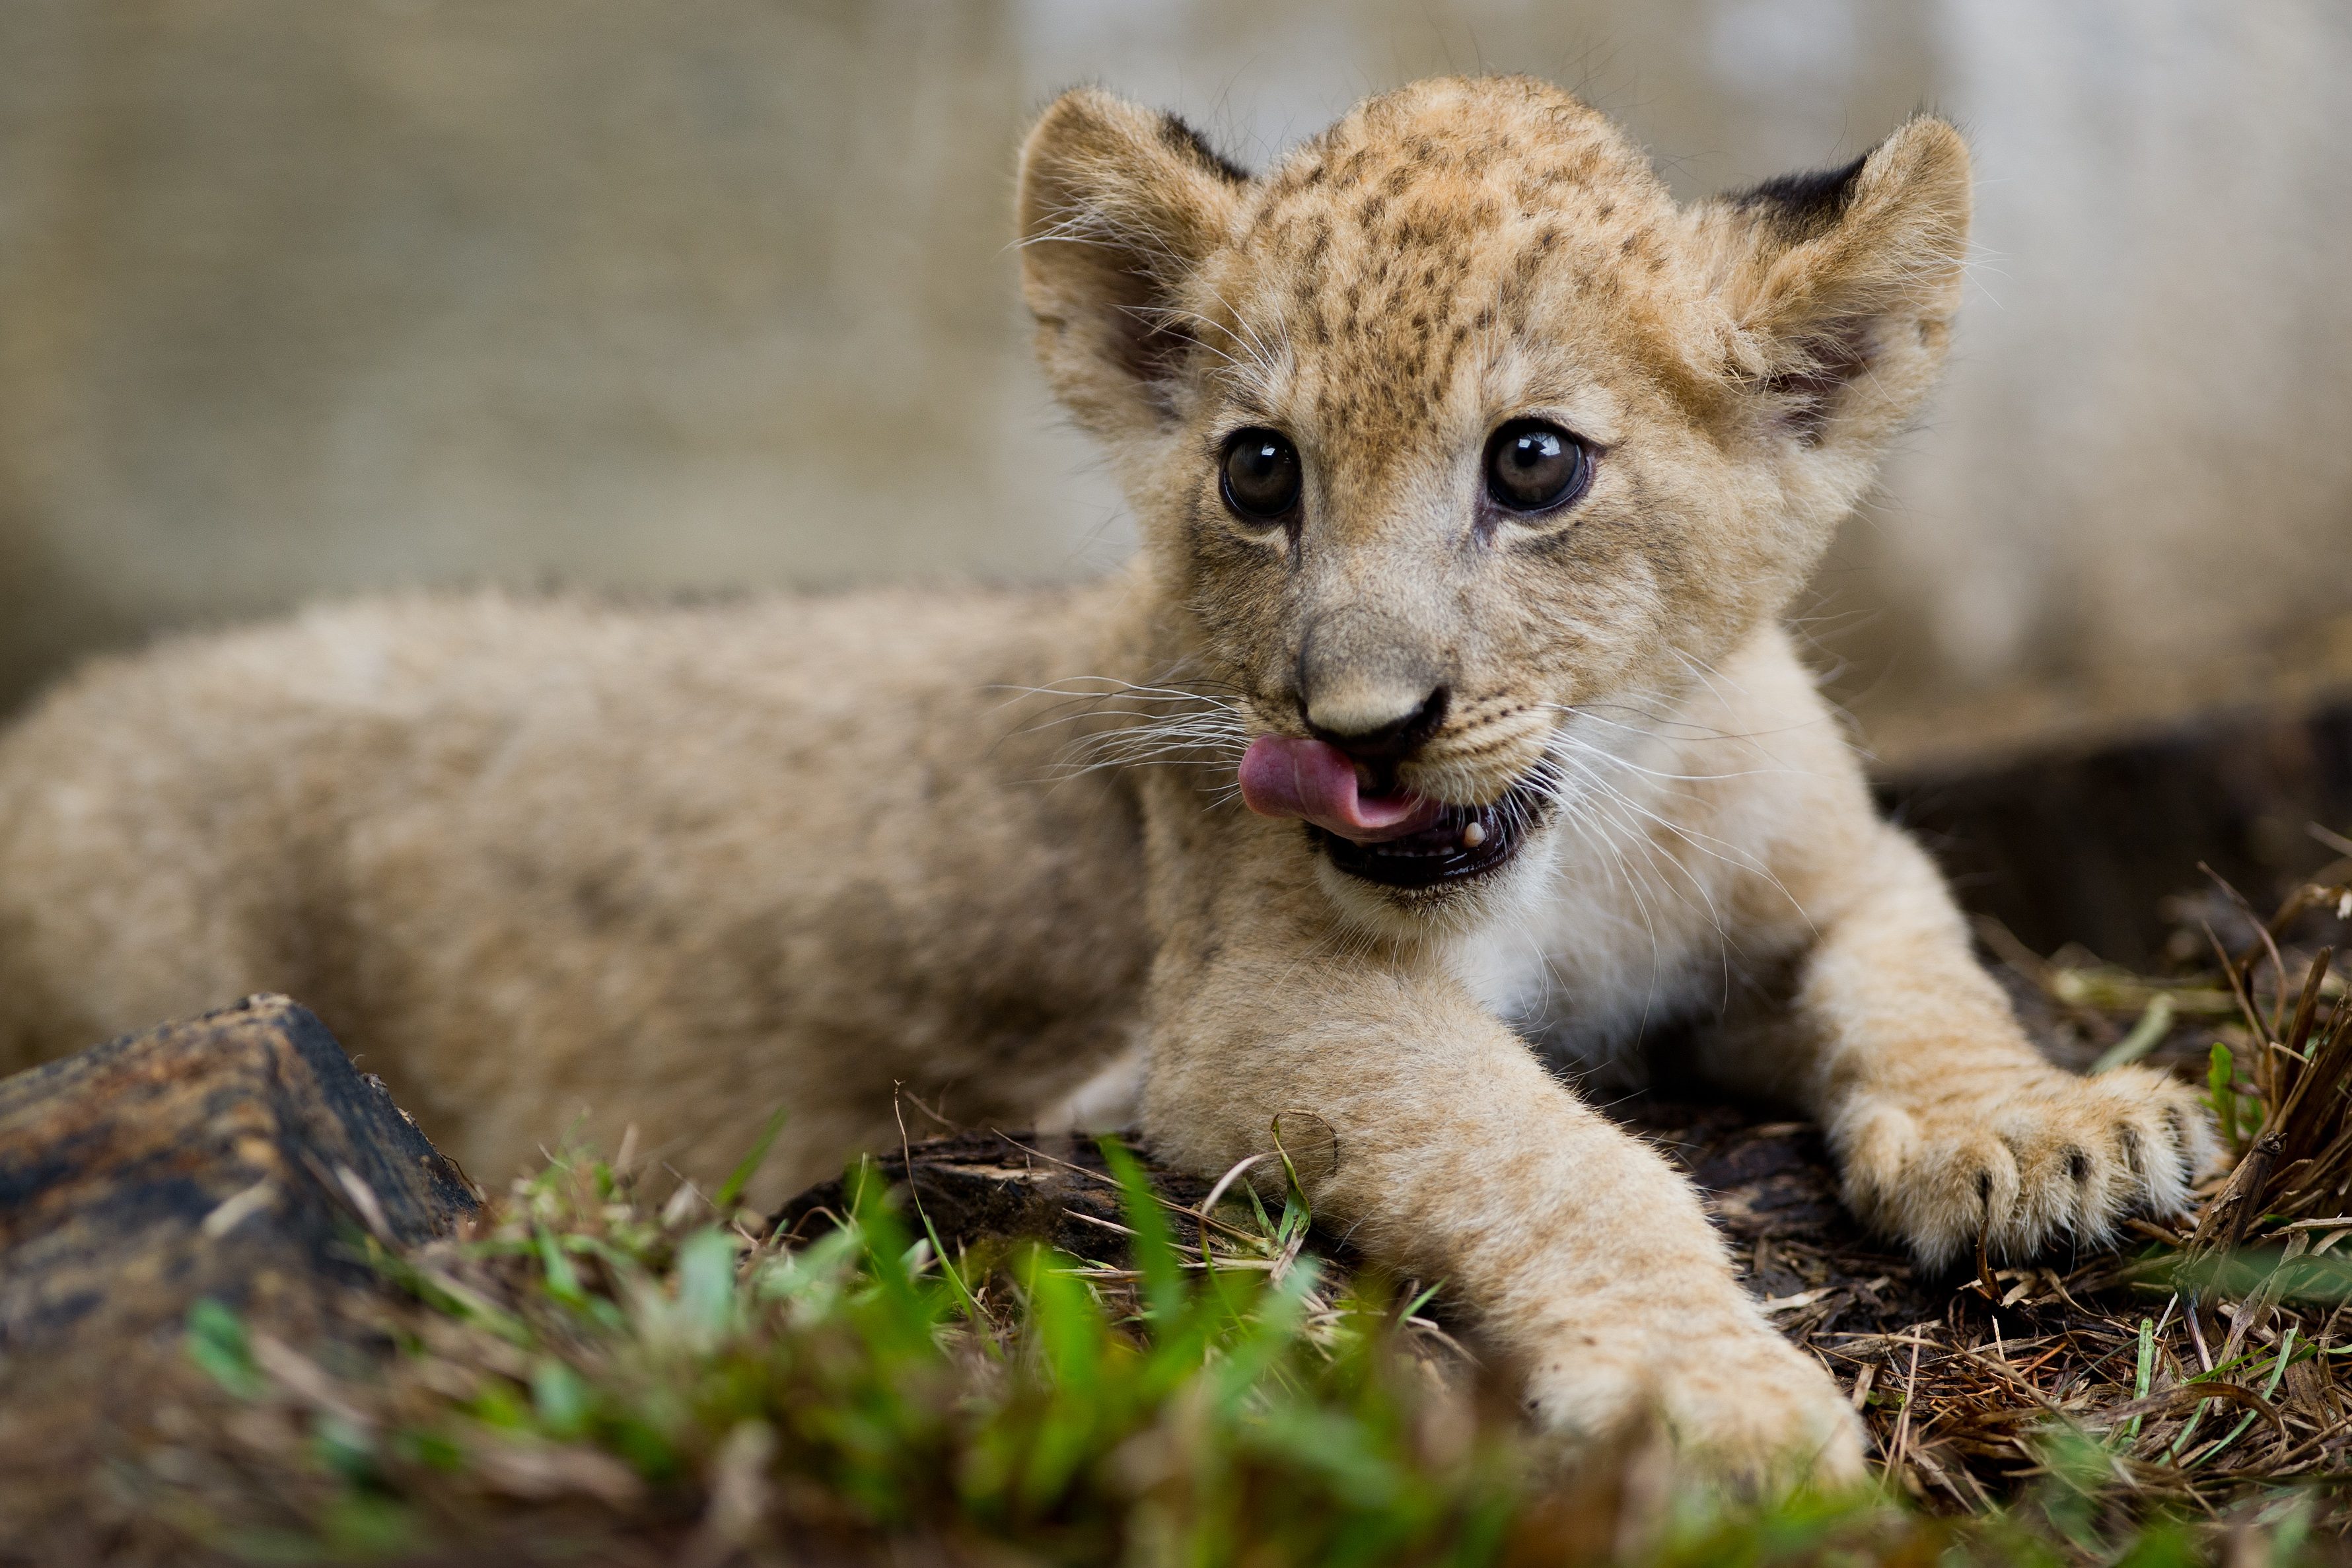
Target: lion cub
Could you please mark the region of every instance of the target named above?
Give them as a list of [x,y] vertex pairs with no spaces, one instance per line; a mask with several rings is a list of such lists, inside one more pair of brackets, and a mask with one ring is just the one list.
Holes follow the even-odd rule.
[[1929,1261],[2103,1237],[2126,1212],[2177,1205],[2210,1145],[2189,1092],[2137,1068],[2084,1081],[2044,1065],[1972,956],[1948,894],[1912,842],[1874,817],[1858,767],[1778,622],[1938,368],[1960,289],[1969,162],[1948,124],[1918,118],[1853,165],[1678,208],[1628,139],[1577,100],[1534,80],[1451,79],[1374,98],[1255,178],[1218,158],[1181,122],[1085,89],[1052,105],[1023,150],[1024,279],[1046,374],[1072,415],[1106,442],[1142,522],[1143,555],[1114,581],[1047,595],[880,595],[640,612],[492,596],[375,602],[164,648],[85,672],[0,742],[0,1047],[20,1063],[262,988],[308,1000],[457,1153],[495,1180],[582,1114],[698,1173],[725,1168],[776,1104],[792,1112],[773,1192],[890,1135],[895,1085],[973,1121],[1026,1118],[1134,1044],[1144,1047],[1143,1126],[1161,1153],[1208,1174],[1269,1149],[1278,1118],[1321,1216],[1400,1271],[1443,1281],[1549,1424],[1591,1436],[1653,1407],[1692,1456],[1748,1478],[1854,1475],[1859,1426],[1828,1375],[1779,1338],[1738,1286],[1692,1186],[1547,1070],[1538,1048],[1594,1061],[1667,1021],[1707,1022],[1701,1060],[1728,1086],[1791,1101],[1824,1125],[1853,1209]]

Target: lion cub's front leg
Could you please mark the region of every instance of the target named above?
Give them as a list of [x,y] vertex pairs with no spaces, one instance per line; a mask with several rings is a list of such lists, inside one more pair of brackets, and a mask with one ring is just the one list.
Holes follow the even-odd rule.
[[1317,1215],[1391,1268],[1444,1285],[1446,1299],[1474,1314],[1483,1346],[1517,1373],[1546,1423],[1578,1438],[1602,1437],[1654,1410],[1685,1454],[1714,1471],[1761,1488],[1800,1479],[1843,1482],[1861,1473],[1859,1425],[1829,1375],[1773,1331],[1741,1289],[1690,1184],[1652,1150],[1604,1121],[1543,1069],[1526,1045],[1450,980],[1376,959],[1304,956],[1234,910],[1213,944],[1171,943],[1155,974],[1152,1065],[1146,1093],[1146,1130],[1162,1153],[1209,1174],[1271,1147],[1277,1115]]
[[2060,1241],[2101,1242],[2127,1213],[2175,1213],[2217,1151],[2204,1110],[2191,1088],[2159,1072],[2132,1067],[2089,1079],[2053,1067],[2030,1045],[2000,990],[1972,959],[1964,926],[1934,868],[1906,837],[1874,821],[1837,870],[1844,884],[1807,905],[1831,911],[1801,971],[1796,1004],[1801,1038],[1781,1084],[1820,1118],[1841,1166],[1845,1200],[1864,1220],[1906,1241],[1924,1261],[1939,1266],[1973,1252],[1981,1238],[1995,1258],[2027,1258]]

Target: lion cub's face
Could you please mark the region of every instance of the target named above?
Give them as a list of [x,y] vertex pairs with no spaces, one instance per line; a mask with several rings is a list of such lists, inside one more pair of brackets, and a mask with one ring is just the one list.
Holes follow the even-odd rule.
[[1409,839],[1322,838],[1340,870],[1402,889],[1471,881],[1507,860],[1590,767],[1579,758],[1620,743],[1790,600],[1871,475],[1880,443],[1914,408],[1942,355],[1969,209],[1965,148],[1940,121],[1916,121],[1853,167],[1680,209],[1617,129],[1573,99],[1533,80],[1432,80],[1371,100],[1255,180],[1216,159],[1181,123],[1085,90],[1057,101],[1032,134],[1023,165],[1025,281],[1045,366],[1067,405],[1115,447],[1162,586],[1186,622],[1200,672],[1239,694],[1253,731],[1319,739],[1357,762],[1367,793],[1425,796],[1452,808]]

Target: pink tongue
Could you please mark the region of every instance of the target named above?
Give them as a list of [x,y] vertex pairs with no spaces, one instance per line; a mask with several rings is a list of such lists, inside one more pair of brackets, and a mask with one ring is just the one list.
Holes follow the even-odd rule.
[[1354,763],[1344,753],[1326,742],[1268,735],[1252,742],[1239,765],[1239,783],[1244,803],[1257,815],[1304,819],[1360,844],[1400,838],[1430,826],[1444,812],[1444,803],[1408,794],[1366,797],[1361,795]]

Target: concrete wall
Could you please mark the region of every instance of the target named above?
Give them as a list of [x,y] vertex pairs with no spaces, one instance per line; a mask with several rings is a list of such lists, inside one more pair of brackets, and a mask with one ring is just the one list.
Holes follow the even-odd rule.
[[1685,194],[1850,156],[1921,103],[1958,115],[1981,153],[1981,257],[1950,390],[1823,575],[1818,631],[1882,748],[1897,756],[2134,717],[2352,666],[2352,14],[2330,0],[12,0],[0,9],[0,699],[93,647],[383,584],[558,581],[663,592],[919,576],[1059,577],[1116,561],[1130,538],[1112,485],[1052,410],[1028,362],[1007,246],[1011,154],[1027,116],[1059,85],[1093,79],[1188,113],[1244,160],[1261,161],[1369,91],[1436,69],[1533,69],[1624,117]]

